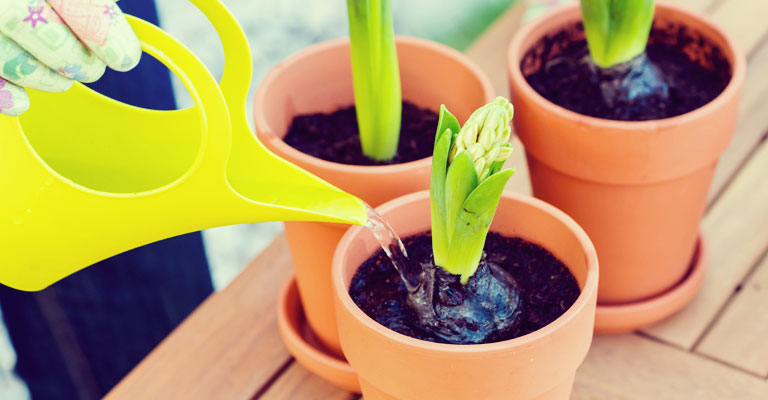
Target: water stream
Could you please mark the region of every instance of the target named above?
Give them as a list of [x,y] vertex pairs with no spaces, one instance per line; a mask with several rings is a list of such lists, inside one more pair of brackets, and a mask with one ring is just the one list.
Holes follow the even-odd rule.
[[421,268],[415,268],[410,261],[408,257],[407,251],[401,239],[388,222],[369,205],[365,203],[367,211],[368,221],[365,226],[369,229],[385,253],[399,273],[409,292],[414,292],[419,285]]

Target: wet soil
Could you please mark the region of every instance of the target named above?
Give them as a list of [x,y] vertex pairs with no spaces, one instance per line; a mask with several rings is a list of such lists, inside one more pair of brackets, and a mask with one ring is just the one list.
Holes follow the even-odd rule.
[[[561,316],[578,298],[580,291],[577,281],[565,265],[544,248],[520,238],[508,237],[491,232],[487,238],[483,260],[477,272],[466,285],[461,285],[457,277],[435,267],[432,259],[431,234],[423,233],[403,239],[411,263],[420,263],[426,274],[435,274],[434,285],[430,288],[432,305],[430,312],[442,320],[437,326],[432,318],[415,314],[424,312],[424,307],[414,307],[409,302],[409,293],[402,279],[382,249],[362,264],[352,280],[349,292],[354,302],[370,317],[392,330],[418,339],[435,342],[461,344],[488,343],[512,339],[540,329]],[[499,325],[503,329],[492,329]],[[510,278],[511,284],[505,284]]]

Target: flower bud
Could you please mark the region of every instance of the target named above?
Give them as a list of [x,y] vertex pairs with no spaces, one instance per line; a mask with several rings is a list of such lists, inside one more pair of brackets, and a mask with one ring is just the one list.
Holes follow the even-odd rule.
[[513,115],[513,106],[504,97],[497,97],[495,100],[476,110],[461,129],[448,156],[451,162],[463,151],[468,152],[473,162],[480,181],[488,177],[492,166],[495,162],[504,161],[508,158],[511,152],[511,146],[508,142],[511,134],[510,122]]
[[478,136],[479,124],[474,122],[468,122],[462,128],[459,134],[457,141],[461,144],[463,148],[468,148],[477,141]]

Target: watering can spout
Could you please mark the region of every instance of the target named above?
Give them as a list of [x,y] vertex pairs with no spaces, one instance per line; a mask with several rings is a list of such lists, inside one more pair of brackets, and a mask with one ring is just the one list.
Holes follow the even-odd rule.
[[316,182],[306,182],[309,184],[287,185],[282,185],[278,193],[274,194],[274,205],[280,208],[282,216],[270,219],[276,221],[318,221],[362,225],[367,222],[367,212],[366,207],[360,199],[338,189],[319,186]]
[[[242,223],[245,215],[250,215],[251,222],[268,221],[315,221],[351,224],[365,224],[367,220],[367,211],[365,203],[360,199],[337,188],[306,171],[278,157],[254,140],[240,142],[236,139],[233,145],[233,151],[227,171],[227,180],[233,190],[240,194],[246,202],[243,209],[229,214],[235,219],[234,223]],[[259,154],[253,158],[247,155]]]

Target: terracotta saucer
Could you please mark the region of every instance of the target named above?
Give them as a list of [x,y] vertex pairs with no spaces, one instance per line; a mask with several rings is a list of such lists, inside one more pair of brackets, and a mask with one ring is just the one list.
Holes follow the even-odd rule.
[[295,279],[293,276],[282,289],[278,303],[278,321],[282,339],[288,350],[299,363],[310,371],[340,388],[357,393],[361,392],[356,373],[344,358],[339,358],[323,347],[313,333],[306,320]]
[[708,252],[707,241],[700,231],[695,252],[688,273],[676,286],[657,296],[640,301],[631,303],[611,305],[602,305],[598,303],[596,311],[595,333],[624,333],[634,331],[654,324],[679,311],[691,301],[702,285],[708,259]]

